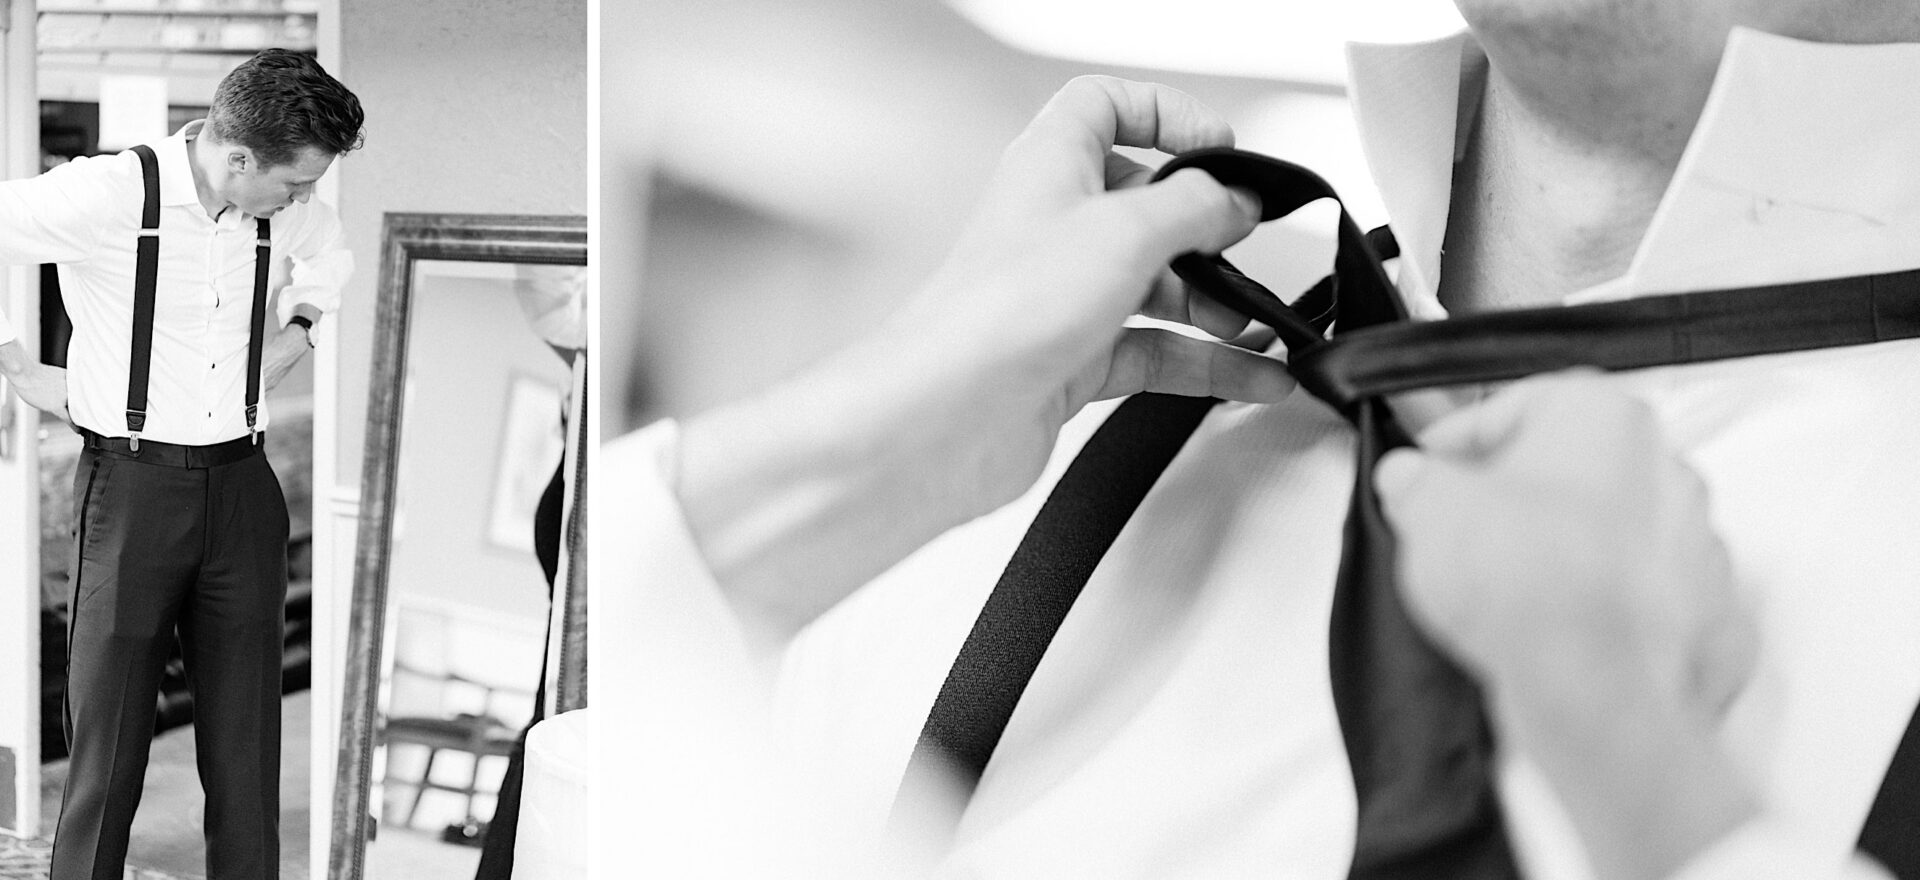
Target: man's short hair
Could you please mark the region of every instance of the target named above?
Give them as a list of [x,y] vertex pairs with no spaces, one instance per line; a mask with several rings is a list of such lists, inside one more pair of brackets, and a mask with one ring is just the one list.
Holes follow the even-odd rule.
[[302,148],[310,146],[334,156],[360,147],[364,114],[356,96],[331,76],[309,55],[277,48],[262,51],[229,73],[217,87],[208,118],[209,133],[217,139],[249,147],[264,167],[292,164]]

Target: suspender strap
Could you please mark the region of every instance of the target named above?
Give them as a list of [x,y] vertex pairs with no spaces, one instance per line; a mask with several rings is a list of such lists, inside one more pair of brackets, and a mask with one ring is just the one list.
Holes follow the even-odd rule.
[[[132,336],[126,416],[131,450],[137,454],[146,419],[157,284],[160,204],[158,160],[153,150],[146,145],[132,147],[141,164],[144,192],[141,233],[137,245]],[[265,320],[271,264],[271,235],[269,218],[257,218],[256,261],[250,323],[245,416],[250,436],[256,444],[259,436],[256,428],[261,391]]]
[[253,293],[248,360],[245,416],[250,437],[258,443],[256,423],[261,390],[264,331],[266,307],[268,298],[268,282],[271,265],[271,236],[269,218],[257,218],[255,281]]
[[1142,392],[1128,399],[1106,420],[1068,468],[1015,551],[965,641],[938,694],[912,754],[890,818],[896,834],[907,834],[928,847],[945,848],[1005,729],[1046,650],[1094,570],[1136,508],[1217,400]]
[[159,236],[159,174],[157,158],[152,148],[142,145],[131,148],[140,160],[144,187],[142,227],[137,244],[132,336],[126,418],[132,450],[137,453],[146,418],[157,279]]

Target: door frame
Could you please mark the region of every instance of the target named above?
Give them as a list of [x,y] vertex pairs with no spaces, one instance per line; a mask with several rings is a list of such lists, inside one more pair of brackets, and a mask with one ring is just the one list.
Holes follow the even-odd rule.
[[[0,779],[0,829],[25,837],[37,837],[40,829],[40,574],[39,413],[7,391],[0,405],[8,410],[0,419],[7,426],[10,457],[0,461],[0,555],[0,625],[0,645],[9,646],[0,660],[0,753],[0,765],[11,762],[11,785]],[[35,0],[0,0],[0,149],[0,179],[26,178],[40,172]],[[38,357],[38,266],[6,267],[0,277],[0,306],[15,325],[28,352]]]

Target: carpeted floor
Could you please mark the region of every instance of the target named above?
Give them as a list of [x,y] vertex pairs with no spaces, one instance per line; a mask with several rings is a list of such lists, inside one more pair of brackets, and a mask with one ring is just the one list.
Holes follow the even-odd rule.
[[366,851],[366,876],[375,880],[402,878],[409,880],[473,880],[481,852],[478,848],[445,843],[430,832],[383,825],[376,841],[370,842]]
[[[190,726],[169,731],[154,740],[143,796],[133,826],[126,880],[204,880],[203,798],[196,770],[193,733]],[[311,691],[302,691],[283,698],[283,735],[281,773],[281,880],[309,880],[310,779],[309,774]],[[68,766],[64,760],[43,766],[42,799],[43,837],[52,838]],[[0,848],[0,880],[45,880],[45,865],[40,865],[40,873],[10,873],[14,853],[35,854],[45,844],[17,840],[13,849]]]
[[[0,880],[48,880],[52,847],[50,842],[37,839],[27,840],[0,833]],[[161,872],[128,866],[122,880],[184,880]]]

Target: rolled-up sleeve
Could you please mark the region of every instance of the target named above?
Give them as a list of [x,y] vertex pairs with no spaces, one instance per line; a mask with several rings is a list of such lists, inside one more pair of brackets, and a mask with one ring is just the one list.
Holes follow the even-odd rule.
[[607,445],[600,459],[607,481],[596,478],[596,490],[607,494],[605,526],[610,533],[627,536],[612,542],[608,568],[616,573],[613,584],[596,598],[624,611],[605,615],[617,630],[637,635],[621,642],[635,651],[620,668],[649,671],[644,678],[661,687],[697,681],[696,694],[723,683],[752,680],[753,664],[744,634],[687,526],[672,486],[678,453],[678,426],[665,420]]
[[278,309],[279,326],[284,326],[297,317],[303,317],[316,327],[324,317],[337,309],[341,300],[341,292],[356,266],[353,256],[346,248],[343,232],[336,213],[326,204],[315,201],[310,203],[303,222],[288,245],[291,268],[288,284],[280,291]]
[[595,784],[616,792],[645,792],[640,798],[607,798],[607,826],[635,829],[615,842],[602,834],[597,841],[603,861],[621,849],[640,859],[635,876],[802,877],[849,876],[845,871],[827,873],[795,864],[817,841],[795,839],[811,828],[804,820],[819,813],[817,801],[796,800],[768,727],[771,701],[769,683],[757,669],[737,620],[690,533],[673,487],[678,451],[677,427],[662,421],[605,446],[596,462],[593,511],[597,540],[594,609],[596,632],[615,634],[593,640],[594,710],[606,739],[621,746],[601,750]]

